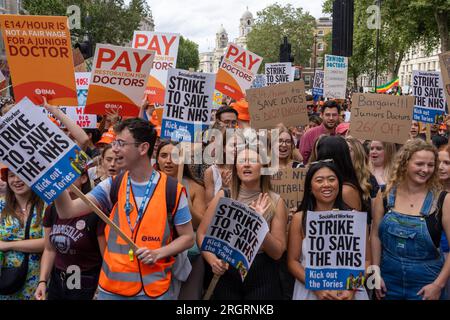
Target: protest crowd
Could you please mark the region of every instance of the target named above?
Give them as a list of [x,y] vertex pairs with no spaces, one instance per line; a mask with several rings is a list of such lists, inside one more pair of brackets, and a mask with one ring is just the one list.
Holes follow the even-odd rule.
[[[307,94],[302,80],[291,80],[262,87],[250,87],[263,58],[237,46],[230,45],[218,75],[169,68],[153,75],[152,63],[156,54],[149,48],[98,45],[83,103],[76,95],[72,55],[55,57],[70,77],[62,76],[63,84],[54,79],[54,88],[74,89],[74,102],[66,95],[36,94],[31,79],[29,87],[17,85],[17,60],[9,59],[15,97],[3,97],[0,102],[0,300],[279,300],[429,300],[450,299],[450,264],[448,238],[450,234],[450,117],[446,108],[433,122],[413,120],[418,106],[412,94],[402,94],[396,86],[386,93],[359,93],[348,89],[346,79],[337,85],[328,81],[328,72],[349,67],[345,57],[331,56],[333,68],[326,70],[320,93]],[[84,107],[83,118],[93,122],[90,126],[60,106]],[[129,72],[117,83],[97,79],[119,74]],[[147,79],[161,79],[155,90],[148,90]],[[238,65],[248,58],[247,68]]]

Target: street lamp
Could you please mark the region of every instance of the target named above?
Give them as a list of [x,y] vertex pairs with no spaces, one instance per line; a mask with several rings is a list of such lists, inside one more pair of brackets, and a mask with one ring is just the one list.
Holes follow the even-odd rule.
[[[375,75],[375,93],[377,93],[378,75],[378,64],[379,52],[380,34],[381,25],[378,25],[377,29],[376,48],[376,56]],[[380,14],[381,16],[381,0],[377,0],[377,5],[379,9]]]
[[313,73],[313,79],[315,78],[316,66],[316,62],[317,56],[316,52],[317,42],[317,34],[314,34],[314,51],[313,64],[314,62],[313,68],[314,72]]

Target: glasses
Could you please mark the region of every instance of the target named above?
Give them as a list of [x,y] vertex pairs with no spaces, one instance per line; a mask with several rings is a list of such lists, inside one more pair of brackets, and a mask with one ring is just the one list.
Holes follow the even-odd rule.
[[279,145],[281,145],[285,144],[287,146],[292,145],[292,140],[279,140]]
[[236,120],[224,120],[226,121],[219,120],[220,123],[225,126],[232,127],[236,127],[238,123]]
[[325,160],[320,160],[309,163],[310,166],[322,163],[334,163],[334,160],[332,159],[323,159]]
[[115,140],[111,142],[112,147],[121,148],[125,146],[126,145],[138,145],[142,143],[140,142],[126,142],[122,140]]

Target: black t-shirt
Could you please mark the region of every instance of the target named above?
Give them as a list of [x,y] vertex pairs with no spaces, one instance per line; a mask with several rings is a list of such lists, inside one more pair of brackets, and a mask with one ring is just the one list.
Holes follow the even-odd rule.
[[76,265],[80,267],[81,271],[85,271],[95,269],[101,269],[102,258],[97,239],[97,235],[102,235],[104,231],[104,225],[95,213],[91,213],[87,215],[71,219],[60,219],[53,204],[46,209],[43,223],[44,227],[51,228],[50,235],[50,241],[55,248],[57,253],[55,259],[55,267],[60,270],[65,271],[71,265]]

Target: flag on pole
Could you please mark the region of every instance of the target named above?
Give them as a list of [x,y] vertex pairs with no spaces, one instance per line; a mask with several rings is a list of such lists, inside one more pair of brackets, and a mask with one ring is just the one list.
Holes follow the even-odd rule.
[[379,93],[384,93],[388,91],[394,87],[397,86],[399,86],[399,79],[397,76],[396,78],[389,82],[383,85],[376,87],[376,92]]

